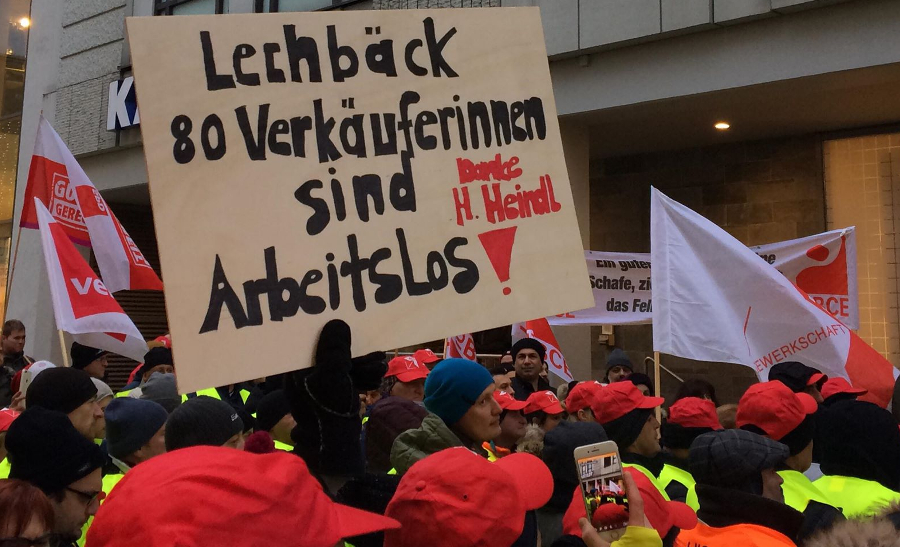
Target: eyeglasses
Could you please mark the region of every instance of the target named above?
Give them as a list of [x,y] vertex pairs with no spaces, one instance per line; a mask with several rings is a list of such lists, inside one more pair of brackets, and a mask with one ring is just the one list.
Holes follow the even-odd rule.
[[105,499],[107,493],[101,491],[94,493],[87,493],[70,487],[66,487],[65,489],[78,495],[88,502],[86,504],[90,505],[96,502],[98,503]]
[[0,538],[0,547],[50,547],[50,534],[46,534],[35,539],[21,538]]

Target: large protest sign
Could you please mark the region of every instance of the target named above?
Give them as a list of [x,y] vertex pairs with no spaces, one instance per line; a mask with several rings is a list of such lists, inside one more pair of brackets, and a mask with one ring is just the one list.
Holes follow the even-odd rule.
[[340,318],[352,325],[354,354],[418,343],[588,306],[591,300],[565,165],[538,9],[524,8],[334,12],[188,17],[139,17],[127,21],[169,318],[182,392],[308,366],[318,330],[330,318]]
[[[843,230],[836,230],[798,239],[752,247],[759,257],[771,264],[793,283],[802,289],[817,303],[849,327],[859,329],[856,259],[855,229],[850,227]],[[550,325],[622,325],[650,323],[652,318],[651,263],[649,253],[620,253],[593,251],[585,251],[589,280],[594,296],[594,307],[549,317]]]

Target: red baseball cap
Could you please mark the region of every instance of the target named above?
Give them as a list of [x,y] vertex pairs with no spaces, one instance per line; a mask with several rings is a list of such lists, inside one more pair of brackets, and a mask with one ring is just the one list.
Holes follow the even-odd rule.
[[428,349],[421,349],[414,352],[413,356],[419,363],[424,365],[431,364],[437,362],[441,360],[432,350]]
[[601,424],[608,423],[623,416],[636,409],[652,409],[664,403],[664,398],[658,397],[645,396],[635,385],[627,381],[607,385],[596,393],[591,404],[591,408],[596,421]]
[[280,451],[268,454],[255,454],[223,447],[198,446],[173,451],[153,458],[130,470],[102,504],[87,535],[87,543],[93,547],[109,547],[127,545],[150,547],[225,545],[240,543],[248,545],[302,545],[306,547],[332,547],[341,539],[399,527],[399,523],[387,517],[334,503],[311,474],[300,457]]
[[429,370],[412,356],[399,356],[390,360],[388,364],[388,370],[384,377],[390,377],[395,376],[400,382],[411,382],[415,380],[427,378]]
[[579,383],[570,390],[565,401],[566,405],[566,409],[569,413],[573,414],[579,411],[590,407],[597,391],[603,389],[602,385],[595,381],[587,381]]
[[753,425],[763,430],[772,439],[778,441],[795,429],[805,420],[807,416],[816,412],[818,408],[816,401],[806,393],[795,393],[783,383],[776,381],[753,384],[740,399],[736,418],[736,425],[739,429],[746,425]]
[[20,412],[7,408],[0,410],[0,432],[4,432],[8,430],[13,421],[20,415]]
[[527,405],[524,410],[525,413],[530,413],[538,411],[542,411],[548,414],[560,414],[564,412],[559,400],[553,392],[549,390],[533,392],[526,401]]
[[498,391],[494,391],[493,396],[503,411],[510,410],[515,411],[522,410],[527,406],[527,402],[516,400],[513,396],[506,392],[497,390]]
[[[402,523],[402,528],[386,531],[384,547],[418,547],[435,544],[474,547],[493,547],[512,544],[522,533],[526,512],[543,507],[549,500],[553,491],[553,479],[548,467],[538,458],[528,453],[514,453],[492,463],[462,447],[442,450],[423,459],[412,466],[402,478],[395,494],[387,508],[385,515]],[[499,485],[512,485],[512,491],[498,497]]]
[[[643,473],[632,468],[624,468],[631,475],[641,494],[644,504],[645,515],[661,537],[665,537],[674,525],[683,530],[689,530],[694,528],[698,521],[696,513],[685,503],[665,500],[659,491]],[[563,534],[581,537],[581,530],[577,520],[587,517],[580,486],[575,489],[572,501],[563,518]]]
[[718,419],[717,411],[713,402],[709,400],[695,397],[688,397],[677,400],[669,409],[668,418],[667,422],[687,428],[710,428],[715,430],[719,430],[723,429]]
[[826,399],[834,395],[841,394],[863,395],[869,392],[865,389],[855,388],[846,380],[840,377],[833,378],[829,378],[822,387],[821,392],[823,399]]

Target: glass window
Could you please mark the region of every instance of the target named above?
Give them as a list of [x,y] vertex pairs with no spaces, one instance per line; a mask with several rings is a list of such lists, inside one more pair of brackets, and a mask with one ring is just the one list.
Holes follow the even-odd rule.
[[31,0],[3,0],[0,4],[0,25],[6,25],[5,32],[0,29],[0,313],[5,309],[6,291],[15,194],[19,140],[24,96],[25,62],[27,47],[28,33],[31,23],[30,16]]
[[158,15],[190,15],[217,14],[228,13],[229,0],[155,0],[155,13]]
[[257,12],[290,12],[313,11],[331,7],[346,2],[331,0],[262,0],[257,2]]
[[330,0],[278,0],[278,11],[282,12],[303,11],[312,11],[331,6],[334,3]]

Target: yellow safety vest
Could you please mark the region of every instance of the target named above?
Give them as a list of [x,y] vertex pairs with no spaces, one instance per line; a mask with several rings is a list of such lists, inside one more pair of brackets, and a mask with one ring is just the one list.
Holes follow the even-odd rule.
[[[116,485],[125,475],[121,473],[117,473],[115,474],[111,474],[105,475],[102,479],[102,491],[108,495]],[[81,536],[75,543],[80,547],[84,547],[88,530],[92,523],[94,517],[90,516],[83,527]],[[101,499],[101,506],[103,502]]]
[[813,482],[816,488],[831,500],[830,505],[840,508],[847,519],[878,515],[885,508],[894,503],[900,502],[900,493],[889,489],[877,482],[853,477],[834,475],[826,475]]
[[290,452],[292,452],[294,448],[293,446],[281,442],[273,439],[274,443],[276,449],[279,450]]
[[829,505],[835,504],[825,495],[803,474],[795,470],[784,470],[778,471],[778,475],[782,477],[783,481],[782,488],[785,504],[801,512],[806,510],[809,501],[815,501]]
[[696,493],[696,482],[688,471],[673,465],[665,464],[659,477],[658,481],[664,491],[673,481],[682,484],[687,490],[687,495],[685,503],[695,511],[699,510],[699,504],[698,497]]
[[662,486],[659,480],[651,471],[641,465],[628,463],[622,463],[623,467],[630,467],[635,469],[639,471],[646,476],[662,495],[666,501],[670,501],[669,497]]
[[[200,396],[207,396],[215,399],[222,400],[216,388],[208,388],[195,392],[195,395]],[[241,398],[243,403],[246,404],[248,398],[250,393],[248,390],[242,389],[240,391]],[[182,402],[187,401],[188,395],[186,394],[182,396]]]
[[0,463],[0,479],[7,479],[9,476],[11,466],[8,458],[4,458]]
[[129,395],[133,390],[124,390],[115,394],[116,399],[117,398],[124,397],[128,397]]

